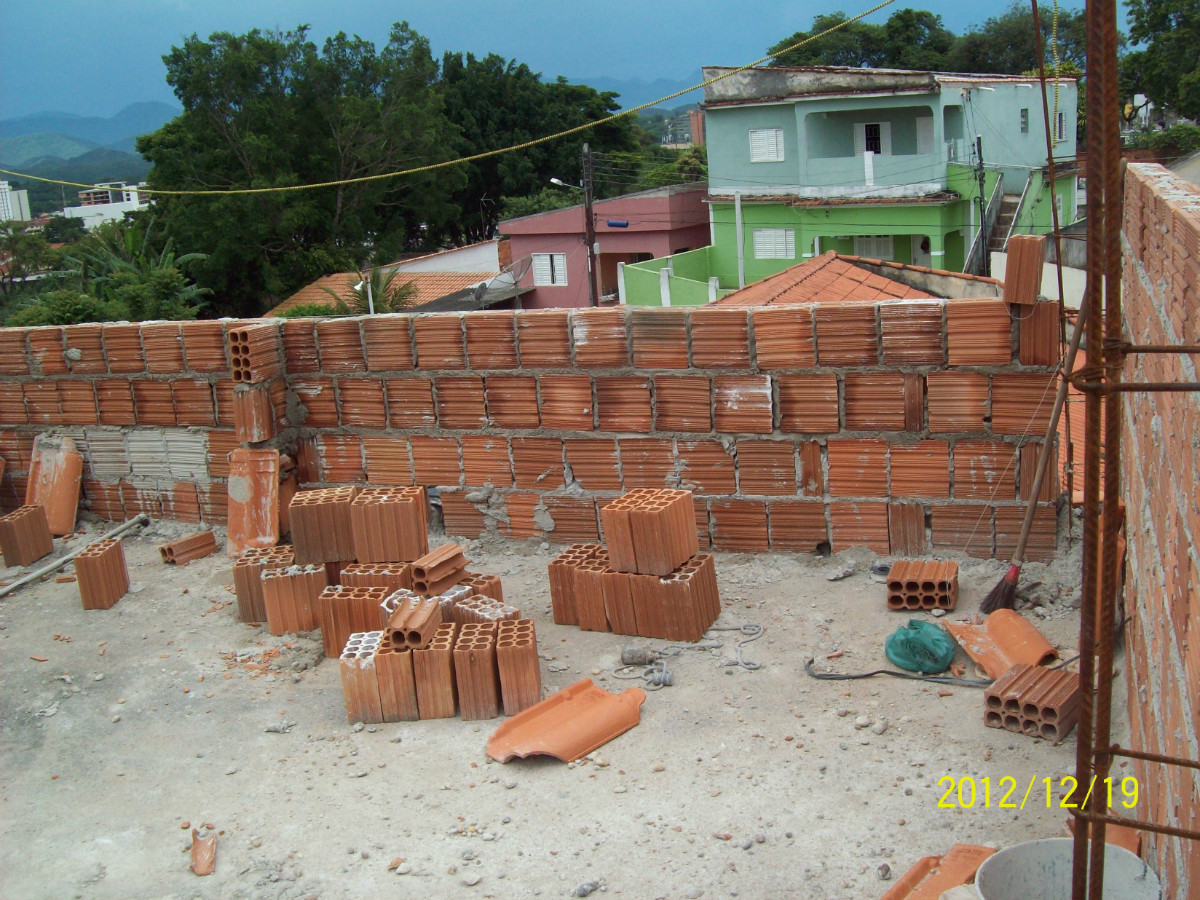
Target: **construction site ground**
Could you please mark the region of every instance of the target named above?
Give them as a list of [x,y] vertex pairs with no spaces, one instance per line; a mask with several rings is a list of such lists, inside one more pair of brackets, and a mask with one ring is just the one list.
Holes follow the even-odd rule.
[[[0,898],[261,898],[585,896],[589,889],[632,898],[738,897],[877,898],[920,857],[945,853],[956,841],[1001,846],[1064,833],[1059,779],[1074,770],[1074,734],[1060,746],[984,727],[982,689],[883,678],[818,682],[804,672],[810,655],[820,670],[852,673],[888,667],[883,640],[911,616],[885,610],[885,588],[868,573],[876,555],[854,550],[826,558],[795,554],[715,555],[724,609],[718,625],[761,624],[766,634],[742,650],[758,670],[730,666],[739,632],[717,632],[721,648],[684,650],[667,661],[675,685],[648,693],[639,725],[575,765],[544,758],[496,764],[485,756],[486,739],[501,721],[438,720],[357,727],[347,724],[337,663],[322,659],[319,634],[279,637],[237,620],[229,558],[215,555],[178,569],[161,563],[156,546],[196,529],[159,521],[125,540],[133,590],[108,611],[84,612],[74,583],[41,582],[0,600]],[[558,545],[488,539],[467,544],[472,571],[501,575],[506,599],[536,621],[546,694],[587,677],[614,691],[633,685],[610,674],[631,638],[552,624],[546,571]],[[1050,565],[1026,564],[1020,608],[1067,657],[1074,655],[1078,630],[1078,546]],[[957,617],[970,616],[1004,571],[1004,563],[963,558]],[[188,870],[192,827],[218,833],[215,874],[200,878]],[[957,784],[969,775],[978,786],[973,808],[961,808]],[[91,522],[67,547],[93,540],[106,526]],[[1007,775],[1019,786],[1005,799],[999,782]],[[844,565],[857,571],[837,582],[827,576]],[[968,678],[982,676],[959,650]]]

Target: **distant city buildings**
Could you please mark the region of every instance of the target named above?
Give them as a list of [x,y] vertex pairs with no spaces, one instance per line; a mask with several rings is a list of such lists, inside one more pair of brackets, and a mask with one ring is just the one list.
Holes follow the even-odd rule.
[[122,182],[111,182],[96,185],[89,189],[78,192],[81,205],[62,209],[62,216],[82,219],[86,230],[92,230],[104,222],[121,220],[127,212],[135,211],[147,205],[151,199],[137,189],[145,186],[144,182],[134,185],[128,185]]
[[13,190],[10,184],[6,181],[0,181],[0,222],[15,221],[27,222],[31,220],[30,210],[28,200],[28,192],[24,190]]

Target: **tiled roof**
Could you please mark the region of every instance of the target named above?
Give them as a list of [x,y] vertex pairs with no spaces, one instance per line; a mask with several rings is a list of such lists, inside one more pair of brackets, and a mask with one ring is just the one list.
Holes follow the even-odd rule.
[[[411,306],[415,307],[490,280],[499,273],[493,272],[412,272],[397,274],[396,279],[401,283],[412,281],[416,287],[417,292]],[[362,278],[357,272],[346,272],[325,276],[298,291],[268,312],[266,316],[276,316],[300,304],[317,303],[333,305],[333,300],[324,288],[333,290],[346,300],[353,298],[353,287]]]
[[869,302],[890,299],[931,299],[934,295],[867,271],[854,264],[853,258],[840,257],[836,252],[830,251],[808,261],[732,293],[709,304],[725,307],[793,306],[812,303]]

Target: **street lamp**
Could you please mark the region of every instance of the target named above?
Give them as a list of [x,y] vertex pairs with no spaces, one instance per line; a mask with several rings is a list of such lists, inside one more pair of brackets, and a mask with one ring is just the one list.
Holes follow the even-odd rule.
[[374,315],[374,309],[371,282],[369,275],[365,275],[354,287],[353,290],[358,291],[363,289],[365,283],[367,293],[368,305],[368,310],[370,315]]

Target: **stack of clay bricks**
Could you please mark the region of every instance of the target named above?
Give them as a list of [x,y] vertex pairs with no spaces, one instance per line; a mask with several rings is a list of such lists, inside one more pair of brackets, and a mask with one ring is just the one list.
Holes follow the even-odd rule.
[[525,619],[460,623],[442,620],[442,598],[420,596],[402,589],[380,603],[375,612],[388,615],[384,629],[350,634],[339,656],[348,720],[366,723],[453,717],[459,712],[464,720],[495,718],[502,708],[510,716],[541,700],[541,677],[533,622]]
[[906,611],[941,609],[949,611],[955,609],[959,592],[958,573],[958,563],[951,561],[909,561],[901,560],[892,564],[887,577],[887,605],[889,610]]
[[262,571],[269,569],[285,569],[295,564],[292,546],[281,545],[269,548],[254,548],[244,551],[238,558],[233,567],[234,586],[239,608],[238,617],[240,621],[261,623],[268,620],[263,597]]
[[1021,663],[1013,667],[985,690],[985,725],[1044,739],[1057,743],[1068,735],[1077,722],[1081,700],[1079,673]]
[[7,567],[26,566],[53,552],[53,541],[44,508],[39,505],[25,505],[0,519],[0,549]]
[[372,562],[410,562],[428,554],[426,493],[423,487],[366,489],[359,491],[351,503],[351,522],[354,559],[361,563]]
[[689,642],[700,640],[721,612],[713,556],[699,551],[690,491],[640,489],[629,492],[600,510],[608,548],[591,544],[572,545],[550,564],[549,575],[554,622],[579,626],[582,630],[605,631]]
[[302,565],[297,563],[283,568],[264,568],[260,574],[264,607],[269,632],[274,635],[310,631],[319,627],[319,597],[328,585],[328,574],[324,565]]
[[411,588],[410,566],[406,563],[384,562],[357,562],[346,566],[341,571],[339,578],[340,584],[351,587],[364,587],[377,586],[386,588],[390,594],[401,589]]
[[308,564],[355,561],[351,507],[360,489],[354,486],[342,487],[300,491],[294,495],[289,505],[289,516],[294,554],[297,563]]
[[159,547],[161,557],[164,563],[180,565],[186,565],[192,561],[209,556],[217,552],[217,547],[215,535],[211,529],[170,542]]
[[387,588],[380,586],[362,586],[354,587],[340,584],[326,586],[319,595],[316,602],[318,623],[321,630],[325,654],[329,658],[338,657],[351,634],[379,630],[384,623],[382,607],[388,596]]
[[116,539],[106,539],[91,544],[75,557],[75,568],[82,605],[85,610],[109,609],[129,590],[129,576],[121,542]]

